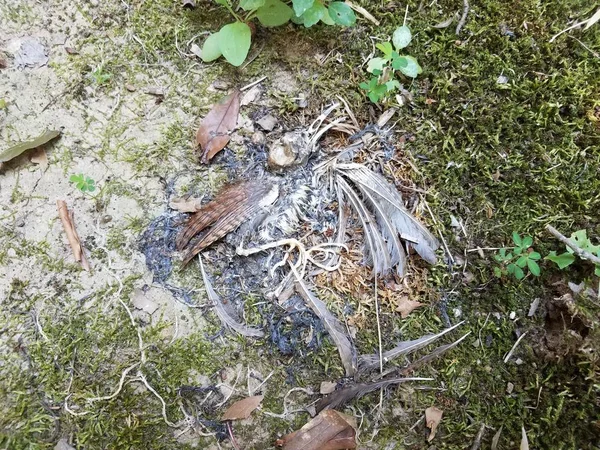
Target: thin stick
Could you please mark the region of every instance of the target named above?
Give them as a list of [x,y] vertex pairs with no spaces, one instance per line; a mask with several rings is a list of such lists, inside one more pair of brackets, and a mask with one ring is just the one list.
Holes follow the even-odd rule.
[[456,35],[459,35],[461,30],[465,24],[466,22],[470,7],[468,1],[469,0],[463,0],[464,4],[463,11],[461,18],[456,28]]
[[265,80],[267,77],[268,76],[263,76],[263,77],[241,88],[240,91],[242,92],[253,87],[258,84]]
[[517,347],[523,338],[527,335],[527,331],[526,331],[519,337],[509,352],[505,357],[504,359],[504,363],[507,363],[512,356]]
[[117,388],[114,393],[106,396],[100,397],[96,397],[87,399],[85,400],[91,403],[98,401],[110,400],[118,395],[121,391],[124,385],[126,376],[129,372],[140,364],[139,362],[127,368],[122,372],[120,380]]
[[73,223],[73,215],[72,211],[69,211],[65,201],[61,200],[56,200],[59,216],[66,234],[70,246],[76,261],[80,263],[81,266],[84,270],[89,271],[90,267],[85,255],[85,253],[79,237]]
[[408,13],[409,6],[407,2],[405,13],[403,24],[404,27],[406,24]]
[[471,448],[471,450],[479,450],[481,446],[481,442],[485,433],[486,424],[482,423],[478,433],[477,434],[475,439]]
[[576,245],[575,242],[568,238],[563,235],[550,225],[546,225],[546,230],[553,235],[562,242],[568,247],[572,249],[575,254],[579,257],[587,260],[597,265],[600,265],[600,259],[588,251],[585,250]]
[[367,10],[360,6],[355,4],[348,0],[345,3],[349,6],[354,10],[365,17],[365,18],[369,20],[377,26],[379,26],[380,22],[371,15]]
[[558,37],[564,33],[569,31],[580,26],[585,25],[588,23],[589,19],[586,19],[586,20],[576,23],[573,25],[561,31],[552,37],[549,41],[551,43]]

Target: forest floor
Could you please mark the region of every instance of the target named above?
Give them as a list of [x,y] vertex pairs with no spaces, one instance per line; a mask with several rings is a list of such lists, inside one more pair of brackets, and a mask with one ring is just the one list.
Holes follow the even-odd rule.
[[[188,194],[211,199],[228,180],[225,162],[245,162],[256,119],[271,113],[282,130],[306,127],[339,96],[345,99],[362,127],[375,122],[384,110],[395,105],[394,156],[386,163],[390,173],[408,187],[404,198],[422,221],[444,237],[455,264],[442,257],[434,267],[412,258],[410,274],[401,288],[381,287],[381,324],[386,348],[464,320],[461,333],[472,332],[462,344],[414,374],[433,378],[424,391],[410,384],[375,392],[350,403],[343,411],[358,418],[360,449],[469,449],[484,426],[481,448],[488,448],[498,432],[498,449],[517,449],[525,428],[531,448],[596,449],[600,440],[599,303],[575,292],[568,282],[599,288],[592,265],[579,261],[562,272],[550,261],[541,260],[541,277],[494,276],[496,249],[513,247],[512,232],[534,237],[533,247],[543,255],[565,248],[543,228],[549,223],[567,235],[584,228],[591,238],[600,234],[600,24],[565,34],[550,43],[552,35],[593,13],[590,1],[483,1],[472,4],[462,31],[433,27],[463,9],[463,1],[409,2],[408,23],[414,35],[410,50],[425,70],[405,87],[412,95],[412,104],[374,106],[357,85],[368,78],[365,65],[377,39],[386,39],[403,22],[406,3],[357,1],[382,23],[377,27],[360,15],[354,28],[284,26],[278,29],[258,29],[247,64],[237,69],[220,60],[206,65],[190,51],[229,19],[215,2],[200,0],[195,9],[184,9],[179,1],[5,1],[0,5],[0,57],[6,57],[8,68],[0,68],[0,151],[51,129],[63,130],[60,138],[45,146],[48,162],[33,163],[27,153],[0,167],[0,447],[7,449],[117,449],[234,448],[220,417],[229,404],[256,391],[265,395],[261,408],[231,428],[239,448],[272,449],[277,438],[307,423],[308,413],[282,414],[317,400],[320,381],[340,381],[344,375],[336,349],[323,334],[320,344],[283,354],[272,336],[256,341],[220,332],[220,323],[206,303],[204,285],[196,266],[173,272],[168,284],[158,283],[144,256],[144,234],[157,218],[170,216],[169,198]],[[221,96],[264,77],[253,102],[240,110],[245,126],[211,165],[200,165],[193,140],[200,121]],[[329,293],[336,285],[320,286],[319,295],[353,324],[361,353],[377,353],[378,342],[371,278],[361,267],[361,288],[338,287],[348,305]],[[85,272],[74,260],[58,216],[57,199],[66,200],[93,270]],[[246,321],[272,331],[273,323],[258,292],[243,292]],[[14,56],[27,41],[43,45],[49,61],[21,68]],[[442,421],[432,442],[422,416],[430,405],[443,410]],[[425,304],[403,319],[395,309],[406,298]],[[95,190],[82,193],[69,178],[80,174],[94,181]],[[308,326],[299,336],[308,343],[314,331]],[[184,411],[198,419],[191,428]],[[202,402],[211,391],[219,401]],[[504,358],[522,336],[510,359]]]

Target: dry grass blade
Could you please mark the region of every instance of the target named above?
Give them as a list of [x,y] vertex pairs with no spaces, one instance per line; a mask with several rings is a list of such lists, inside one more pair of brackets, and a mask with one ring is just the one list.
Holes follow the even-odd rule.
[[529,446],[528,439],[524,426],[522,426],[522,436],[520,446],[520,450],[529,450]]
[[199,255],[198,259],[202,277],[207,293],[208,299],[212,302],[215,307],[215,311],[224,326],[244,336],[259,338],[265,336],[262,330],[244,325],[234,318],[231,310],[232,308],[230,303],[226,306],[214,290],[204,268],[201,255]]
[[183,260],[183,266],[187,265],[194,256],[210,245],[236,229],[243,223],[256,215],[264,208],[272,204],[277,198],[279,194],[278,185],[263,180],[244,182],[229,186],[225,189],[213,200],[192,215],[177,237],[176,242],[178,250],[183,250],[195,235],[202,231],[209,226],[213,226],[202,237],[186,250]]
[[[464,323],[463,321],[436,334],[430,334],[414,340],[401,342],[399,345],[394,348],[383,353],[383,358],[386,363],[400,356],[405,355],[422,348],[430,344],[446,334],[452,331]],[[362,372],[374,369],[379,366],[379,355],[373,354],[369,354],[367,355],[360,355],[358,362],[361,373]],[[466,337],[466,335],[455,343],[456,344]]]
[[203,120],[196,135],[197,144],[202,148],[201,163],[208,163],[212,157],[224,148],[228,143],[230,139],[229,133],[234,129],[237,123],[240,105],[240,92],[237,90],[213,107]]
[[234,403],[227,409],[223,415],[221,420],[225,421],[228,420],[236,420],[247,419],[251,414],[259,405],[265,396],[259,395],[258,396],[254,396],[243,399]]
[[317,413],[325,409],[334,409],[349,402],[350,401],[355,398],[359,398],[371,392],[390,386],[412,381],[431,381],[431,378],[395,378],[376,382],[366,383],[349,384],[318,401],[315,406]]
[[587,23],[585,27],[584,26],[584,31],[590,28],[591,26],[600,21],[600,7],[588,20],[587,18]]
[[296,278],[296,289],[314,313],[322,322],[325,328],[337,347],[347,376],[353,376],[356,370],[356,351],[352,342],[347,334],[343,325],[328,309],[326,305],[311,292],[301,278],[292,264],[289,265]]
[[65,200],[57,200],[58,213],[74,256],[76,261],[79,262],[84,270],[89,271],[90,267],[85,255],[85,253],[79,237],[75,228],[73,221],[73,213],[68,210]]
[[491,450],[497,450],[499,441],[500,438],[502,433],[503,428],[502,425],[495,435],[493,437],[491,445]]
[[[378,224],[383,228],[389,228],[389,223],[393,226],[396,235],[400,235],[401,238],[410,242],[420,256],[431,264],[435,264],[437,260],[435,252],[439,246],[437,239],[415,218],[408,212],[403,203],[400,193],[381,176],[359,163],[337,164],[336,169],[339,175],[346,177],[352,182],[377,212]],[[385,217],[386,221],[382,223],[381,215]]]

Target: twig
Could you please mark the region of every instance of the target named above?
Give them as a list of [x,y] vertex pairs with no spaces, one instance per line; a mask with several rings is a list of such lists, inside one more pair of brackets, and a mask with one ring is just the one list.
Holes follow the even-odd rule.
[[121,391],[124,385],[126,376],[129,372],[140,364],[139,362],[127,368],[122,372],[119,384],[117,388],[114,393],[107,396],[90,398],[85,400],[91,403],[98,401],[110,400],[118,395]]
[[466,22],[470,7],[468,1],[469,0],[463,0],[464,4],[463,11],[461,18],[456,28],[456,35],[459,35],[461,30],[465,24]]
[[589,18],[580,22],[576,23],[554,35],[549,41],[551,43],[558,37],[564,33],[569,31],[580,26],[585,25],[593,18],[593,16]]
[[478,433],[477,434],[473,443],[471,450],[479,450],[481,446],[481,442],[485,433],[486,424],[482,423]]
[[512,356],[517,347],[523,338],[527,335],[527,331],[526,331],[519,337],[511,349],[505,357],[504,359],[504,363],[507,363]]
[[360,14],[373,23],[377,26],[379,26],[380,22],[371,15],[367,10],[360,6],[355,4],[352,2],[348,0],[344,2],[351,8]]
[[138,371],[137,375],[139,379],[143,382],[147,389],[151,392],[158,398],[161,403],[162,407],[162,415],[165,422],[168,426],[176,428],[180,428],[181,424],[176,424],[169,421],[167,417],[166,410],[166,403],[160,394],[149,384],[144,375],[141,371]]
[[600,259],[588,251],[585,250],[576,245],[572,240],[568,238],[563,235],[550,225],[546,225],[546,230],[553,235],[562,242],[568,247],[572,249],[575,254],[579,257],[587,260],[597,265],[600,265]]
[[249,89],[265,80],[267,77],[268,76],[263,76],[263,77],[239,89],[241,93],[242,92],[246,90]]
[[85,253],[79,237],[73,223],[73,215],[72,211],[69,211],[65,201],[61,200],[56,200],[59,216],[61,221],[74,256],[76,261],[80,263],[81,266],[84,270],[89,271],[90,267],[85,255]]

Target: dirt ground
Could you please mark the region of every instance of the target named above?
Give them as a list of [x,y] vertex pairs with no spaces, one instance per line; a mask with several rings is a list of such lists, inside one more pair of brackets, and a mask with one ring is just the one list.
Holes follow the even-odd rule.
[[[139,2],[89,0],[84,2],[9,0],[0,5],[0,50],[9,64],[0,74],[0,151],[19,141],[35,138],[46,130],[62,130],[60,138],[45,146],[48,162],[33,163],[28,152],[0,167],[0,430],[0,443],[5,449],[180,448],[272,448],[276,438],[305,424],[309,415],[286,413],[316,400],[320,382],[343,379],[336,350],[325,337],[312,349],[312,318],[306,318],[299,348],[287,354],[270,336],[260,341],[220,333],[220,325],[207,304],[198,267],[173,273],[167,284],[148,268],[142,236],[159,218],[174,221],[181,217],[167,206],[171,197],[187,194],[210,199],[228,179],[233,165],[247,161],[249,139],[257,128],[254,119],[272,112],[283,129],[307,126],[337,93],[344,95],[364,126],[383,112],[367,102],[357,87],[365,72],[359,67],[372,49],[369,33],[386,34],[360,18],[357,30],[344,35],[291,28],[274,33],[260,30],[247,67],[236,71],[222,62],[203,64],[190,50],[223,21],[214,5],[202,0],[191,13],[175,1]],[[600,104],[600,61],[574,41],[561,49],[575,68],[571,88],[557,84],[566,69],[543,62],[547,35],[544,25],[558,26],[582,10],[578,2],[561,2],[560,10],[541,17],[532,1],[521,11],[528,26],[517,33],[540,32],[518,48],[507,50],[505,41],[485,37],[498,30],[495,1],[473,7],[463,44],[450,32],[442,38],[422,36],[420,48],[428,78],[412,87],[418,106],[400,110],[394,141],[400,155],[392,172],[413,188],[428,190],[431,215],[414,190],[405,196],[421,218],[447,238],[457,265],[428,268],[417,262],[403,291],[383,290],[382,318],[388,344],[441,330],[449,321],[467,320],[464,330],[473,332],[462,348],[416,374],[436,379],[425,391],[416,386],[383,392],[381,408],[377,392],[352,404],[344,411],[358,418],[361,448],[392,449],[470,448],[482,424],[487,426],[482,448],[490,448],[493,436],[502,429],[499,448],[518,448],[523,425],[534,448],[546,448],[554,438],[558,448],[598,449],[600,427],[596,368],[572,356],[596,333],[597,325],[577,318],[577,326],[562,326],[557,317],[573,321],[555,299],[564,298],[566,281],[585,279],[580,270],[567,280],[556,275],[541,282],[493,278],[491,255],[467,250],[503,247],[514,230],[542,235],[536,224],[553,220],[562,224],[599,231],[597,178],[600,168],[600,128],[588,118]],[[201,117],[228,91],[263,78],[251,105],[242,109],[238,130],[223,158],[208,166],[199,165],[192,139]],[[363,353],[377,351],[371,290],[359,288],[328,299],[340,313],[350,304]],[[227,405],[256,391],[266,395],[261,411],[233,427],[236,445],[219,419]],[[57,212],[56,200],[66,200],[92,268],[85,272],[75,261]],[[525,330],[543,342],[551,315],[553,340],[564,330],[575,340],[549,357],[545,349],[525,338],[508,365],[502,360]],[[273,328],[259,292],[243,292],[246,320]],[[431,8],[414,13],[419,28],[462,9],[462,2],[436,2]],[[227,242],[208,256],[221,262],[211,269],[224,290],[231,247]],[[422,415],[429,405],[445,410],[436,440],[430,443]],[[404,3],[371,6],[391,30],[401,19]],[[406,320],[401,319],[394,304],[402,296],[425,304]],[[535,86],[515,83],[507,97],[495,81],[505,68],[510,79],[527,80]],[[81,192],[69,178],[81,174],[95,181],[93,192]],[[590,29],[587,42],[594,52],[600,51],[599,33]],[[547,133],[524,138],[512,125]],[[498,119],[508,107],[521,111],[519,118]],[[535,297],[543,304],[533,318],[527,314]],[[529,59],[529,69],[499,62]],[[553,185],[577,184],[577,195]],[[557,163],[569,168],[549,180]],[[451,220],[455,215],[468,230],[465,234]],[[493,57],[476,49],[488,43]],[[466,82],[475,78],[482,81],[472,88]],[[538,191],[522,180],[539,182]],[[556,143],[552,150],[535,146]],[[468,67],[470,58],[483,66]],[[582,169],[572,174],[570,163]]]

